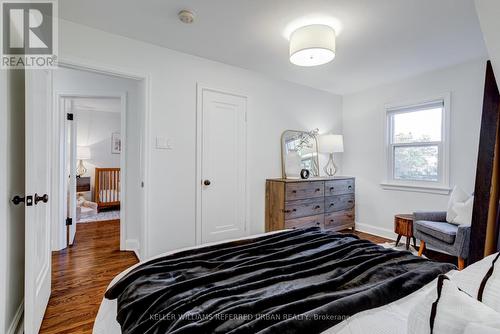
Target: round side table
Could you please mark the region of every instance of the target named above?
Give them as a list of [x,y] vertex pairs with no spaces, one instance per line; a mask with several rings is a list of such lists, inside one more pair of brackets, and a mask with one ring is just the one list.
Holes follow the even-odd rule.
[[416,249],[416,239],[413,235],[413,215],[409,214],[396,214],[394,220],[394,231],[398,236],[396,242],[396,248],[399,243],[402,236],[406,236],[406,249],[409,250],[410,243],[410,239],[412,239],[414,248]]

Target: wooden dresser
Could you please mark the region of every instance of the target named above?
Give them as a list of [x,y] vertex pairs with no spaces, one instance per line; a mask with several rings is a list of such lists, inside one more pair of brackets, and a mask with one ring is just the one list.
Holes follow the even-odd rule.
[[336,177],[332,178],[318,178],[306,180],[276,179],[266,179],[266,198],[265,221],[266,232],[284,229],[315,226],[336,231],[355,227],[355,179],[351,177]]

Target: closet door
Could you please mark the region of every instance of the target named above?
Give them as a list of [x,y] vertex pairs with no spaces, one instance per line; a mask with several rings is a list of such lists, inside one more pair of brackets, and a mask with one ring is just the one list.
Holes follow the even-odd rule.
[[198,115],[201,119],[201,147],[197,147],[201,152],[201,177],[199,186],[201,190],[201,215],[198,225],[201,230],[201,242],[203,243],[241,237],[247,235],[246,226],[246,97],[239,96],[208,89],[201,89],[201,111]]

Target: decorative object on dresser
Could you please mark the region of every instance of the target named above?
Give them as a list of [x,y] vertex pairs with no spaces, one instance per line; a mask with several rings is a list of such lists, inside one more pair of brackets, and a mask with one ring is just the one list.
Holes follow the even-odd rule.
[[397,247],[402,236],[406,236],[406,249],[409,250],[410,243],[410,239],[412,239],[414,248],[416,249],[416,239],[413,234],[413,214],[397,214],[394,218],[394,232],[398,235],[395,246]]
[[324,153],[329,153],[329,159],[327,163],[324,168],[325,173],[329,176],[334,176],[337,171],[337,167],[334,162],[333,155],[335,153],[340,153],[344,152],[343,137],[342,135],[329,134],[325,134],[318,137],[319,152]]
[[266,203],[265,220],[266,232],[291,228],[299,228],[315,226],[336,231],[350,228],[354,229],[355,221],[355,179],[351,177],[336,177],[334,178],[318,178],[307,180],[271,179],[266,180]]
[[310,171],[307,169],[302,169],[300,175],[302,180],[303,179],[309,179],[310,175]]
[[315,177],[319,176],[318,147],[316,136],[317,136],[319,131],[317,128],[308,132],[305,131],[289,130],[284,131],[281,137],[281,152],[282,178],[287,179],[299,179],[301,170],[305,169],[309,170],[311,175]]
[[77,177],[81,177],[83,175],[87,172],[87,168],[83,165],[83,160],[90,160],[91,158],[91,154],[90,147],[86,146],[78,146],[77,149],[77,160],[79,160],[79,163],[76,172]]

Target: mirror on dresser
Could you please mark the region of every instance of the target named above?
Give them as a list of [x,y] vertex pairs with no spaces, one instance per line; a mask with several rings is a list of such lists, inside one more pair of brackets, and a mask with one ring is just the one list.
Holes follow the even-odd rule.
[[281,137],[281,151],[282,155],[281,159],[282,171],[282,177],[285,179],[299,179],[301,170],[305,169],[309,170],[311,176],[315,177],[319,176],[318,147],[317,141],[318,129],[308,131],[288,130],[284,131]]

